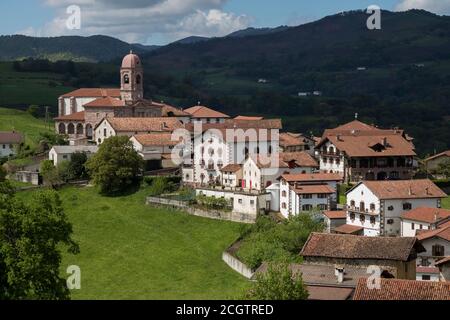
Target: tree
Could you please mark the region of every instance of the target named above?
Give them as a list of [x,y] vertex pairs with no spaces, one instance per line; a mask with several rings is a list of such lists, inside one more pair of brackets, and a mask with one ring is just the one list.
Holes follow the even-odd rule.
[[439,164],[437,171],[438,174],[443,176],[448,179],[450,178],[450,160],[447,160]]
[[72,155],[67,169],[68,171],[68,175],[70,179],[84,179],[88,177],[87,171],[85,166],[88,159],[86,153],[82,152],[77,152],[73,154]]
[[5,181],[7,173],[5,169],[1,164],[0,167],[0,182],[1,182]]
[[31,200],[26,204],[15,198],[4,201],[0,197],[0,299],[39,299],[52,300],[69,299],[70,295],[65,280],[60,275],[61,254],[59,248],[65,244],[70,253],[75,254],[79,252],[79,246],[71,239],[72,227],[65,214],[58,194],[53,191],[47,190],[36,193]]
[[101,144],[97,153],[87,161],[86,166],[89,174],[92,178],[93,183],[99,187],[101,193],[110,195],[120,193],[127,190],[131,186],[135,184],[139,181],[139,175],[143,167],[143,161],[139,154],[134,150],[133,145],[126,136],[115,136],[107,139]]
[[30,105],[27,110],[27,113],[36,118],[38,117],[39,113],[39,106],[35,105]]
[[269,264],[267,272],[258,274],[256,283],[249,290],[245,295],[245,299],[258,300],[306,300],[309,296],[308,292],[303,283],[302,277],[300,273],[295,273],[290,270],[289,265],[280,263],[281,264]]
[[51,160],[46,160],[42,162],[41,163],[40,172],[44,180],[44,184],[53,188],[62,183],[60,175],[60,173]]

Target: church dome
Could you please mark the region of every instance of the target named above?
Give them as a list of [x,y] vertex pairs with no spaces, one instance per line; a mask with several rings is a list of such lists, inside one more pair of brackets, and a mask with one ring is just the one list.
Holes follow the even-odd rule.
[[126,55],[123,60],[122,63],[122,68],[134,68],[143,66],[141,64],[141,62],[139,56],[138,56],[131,51],[130,50],[130,54]]

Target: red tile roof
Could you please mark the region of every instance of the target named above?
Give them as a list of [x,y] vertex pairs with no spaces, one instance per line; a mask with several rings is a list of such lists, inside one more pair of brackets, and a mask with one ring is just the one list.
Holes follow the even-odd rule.
[[416,273],[423,273],[438,274],[440,273],[439,268],[435,267],[431,267],[417,266],[416,269]]
[[401,237],[396,238],[384,237],[369,237],[349,235],[321,233],[312,233],[306,242],[300,254],[304,257],[316,257],[344,259],[369,259],[386,260],[409,261],[411,256],[415,256],[416,253],[424,252],[425,250],[415,237]]
[[430,223],[434,223],[447,218],[450,217],[450,210],[435,208],[420,207],[407,212],[402,214],[402,218],[404,219],[423,222]]
[[368,188],[380,199],[414,199],[437,198],[444,198],[448,196],[429,179],[421,179],[419,180],[400,180],[396,181],[392,180],[388,181],[368,181],[360,182]]
[[219,171],[224,172],[230,172],[234,173],[240,170],[241,170],[242,166],[238,164],[230,164],[224,167]]
[[229,116],[223,113],[214,110],[204,106],[195,106],[184,110],[184,111],[188,113],[194,118],[229,118]]
[[105,97],[103,98],[99,98],[91,102],[84,105],[84,107],[90,108],[103,107],[124,107],[125,105],[123,101],[117,98],[109,97]]
[[360,131],[365,131],[369,130],[370,131],[375,130],[373,131],[382,130],[374,126],[366,124],[358,120],[354,120],[350,122],[339,126],[332,130],[344,130],[349,131],[353,130]]
[[120,91],[120,89],[98,88],[81,88],[63,95],[60,97],[67,98],[74,97],[76,98],[95,97],[99,98],[104,97],[114,97],[118,98],[121,96]]
[[450,159],[450,150],[446,150],[448,151],[445,151],[441,153],[437,154],[426,159],[423,161],[427,162],[431,160],[433,160],[440,157],[449,157]]
[[145,146],[175,146],[181,142],[172,140],[172,134],[170,133],[153,133],[151,134],[141,134],[132,136],[142,145]]
[[297,194],[331,194],[335,193],[335,189],[334,191],[330,186],[326,184],[327,185],[304,185],[293,188],[293,191]]
[[22,134],[15,132],[0,132],[0,143],[5,144],[19,144],[23,142],[24,140],[24,138]]
[[450,241],[450,223],[448,223],[436,229],[422,232],[417,235],[417,238],[421,241],[423,241],[432,238],[439,238],[443,239],[447,241]]
[[323,214],[330,219],[346,219],[346,211],[324,211]]
[[280,146],[284,147],[297,146],[303,146],[307,144],[306,139],[302,134],[298,133],[292,133],[288,132],[286,133],[280,133]]
[[105,120],[113,127],[114,130],[121,132],[151,132],[170,132],[179,129],[184,128],[180,121],[175,118],[109,118]]
[[333,229],[334,232],[341,234],[356,235],[361,233],[364,229],[363,227],[356,226],[347,224],[336,227],[336,228]]
[[67,115],[60,116],[54,119],[54,120],[59,121],[71,121],[84,122],[85,120],[85,112],[83,111],[75,113],[74,113]]
[[308,167],[319,168],[319,165],[317,161],[309,154],[305,152],[284,152],[280,154],[284,162],[295,162],[295,164],[299,167]]
[[381,289],[370,289],[365,278],[361,278],[358,282],[353,299],[354,300],[450,300],[450,282],[442,282],[420,281],[411,280],[389,279],[381,279]]
[[233,119],[238,120],[242,120],[253,121],[251,120],[256,121],[263,120],[264,118],[265,117],[249,116],[238,116]]
[[338,174],[332,173],[309,173],[305,174],[286,174],[282,175],[282,178],[286,180],[288,182],[307,182],[328,181],[342,181],[342,177]]

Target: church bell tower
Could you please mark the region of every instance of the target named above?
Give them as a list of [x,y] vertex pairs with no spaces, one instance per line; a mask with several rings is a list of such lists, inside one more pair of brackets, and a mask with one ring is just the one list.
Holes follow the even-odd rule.
[[121,74],[121,97],[122,101],[124,101],[126,105],[130,105],[134,103],[143,98],[143,70],[141,62],[139,57],[130,50],[130,54],[129,54],[123,58],[120,74]]

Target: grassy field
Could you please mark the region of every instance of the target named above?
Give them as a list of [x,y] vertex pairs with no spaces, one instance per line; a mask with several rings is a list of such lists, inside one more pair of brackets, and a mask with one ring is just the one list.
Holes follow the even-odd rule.
[[13,68],[11,62],[0,62],[0,105],[7,106],[23,105],[26,106],[34,104],[35,105],[48,105],[57,106],[57,99],[61,94],[72,91],[73,88],[64,86],[61,84],[62,76],[57,74],[47,73],[38,73],[16,72]]
[[[133,195],[116,198],[101,197],[91,188],[78,189],[67,188],[60,191],[64,207],[74,227],[74,238],[80,245],[81,253],[77,255],[64,254],[61,271],[64,277],[67,266],[78,265],[81,269],[81,290],[73,292],[73,299],[227,299],[239,297],[244,289],[249,285],[248,281],[230,269],[221,259],[222,251],[239,236],[240,224],[206,219],[149,207],[144,205],[144,200],[147,193],[144,189]],[[26,199],[33,192],[22,192],[19,196]]]
[[443,199],[442,206],[442,207],[446,209],[450,209],[450,196],[445,199]]
[[[33,146],[38,142],[39,138],[39,133],[49,131],[48,128],[43,120],[37,119],[27,113],[23,111],[11,109],[4,108],[0,108],[0,131],[10,131],[15,130],[24,134],[26,140],[26,144]],[[50,131],[53,132],[54,131],[53,122],[50,125]]]

